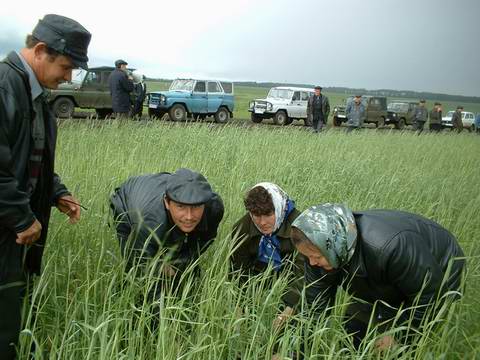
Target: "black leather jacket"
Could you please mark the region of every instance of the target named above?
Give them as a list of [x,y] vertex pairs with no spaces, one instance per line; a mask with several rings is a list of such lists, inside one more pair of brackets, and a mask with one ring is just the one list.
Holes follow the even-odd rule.
[[15,241],[17,233],[25,230],[32,225],[36,218],[42,225],[41,238],[27,251],[26,264],[27,270],[36,273],[40,271],[41,259],[46,238],[51,207],[61,195],[69,194],[66,187],[61,183],[60,179],[54,172],[54,158],[57,129],[56,121],[46,102],[43,104],[44,112],[46,139],[45,149],[42,159],[42,171],[37,183],[35,191],[30,197],[26,191],[29,178],[29,161],[33,145],[31,133],[31,125],[34,115],[31,99],[31,93],[28,76],[18,55],[13,51],[0,64],[0,245],[4,241]]
[[[350,294],[371,304],[380,300],[395,308],[417,305],[428,305],[440,295],[449,290],[457,290],[460,286],[462,272],[464,265],[463,253],[455,237],[448,231],[435,222],[418,215],[393,210],[372,210],[354,213],[358,232],[356,250],[350,262],[340,269],[328,273],[319,267],[315,267],[306,262],[305,267],[306,296],[309,304],[316,304],[315,311],[323,311],[333,303],[338,286],[342,285]],[[419,326],[427,307],[417,306],[413,313],[414,326]],[[453,263],[450,273],[443,287],[442,283],[451,259]],[[405,314],[405,320],[410,315]],[[421,292],[425,280],[426,284]]]

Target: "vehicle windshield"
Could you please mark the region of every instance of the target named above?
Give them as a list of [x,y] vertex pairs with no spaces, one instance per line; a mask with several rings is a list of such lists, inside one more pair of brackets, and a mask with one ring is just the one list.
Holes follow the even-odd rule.
[[192,91],[194,86],[195,80],[190,80],[178,79],[173,81],[169,89],[171,91]]
[[387,109],[389,110],[387,111],[398,112],[408,112],[409,105],[406,103],[389,103]]
[[86,75],[87,71],[86,71],[82,69],[74,69],[73,71],[72,69],[72,74],[71,83],[80,85]]
[[270,98],[290,99],[292,99],[291,98],[293,94],[293,90],[284,89],[272,88],[269,92],[267,97]]
[[449,118],[453,117],[454,111],[449,111],[446,115],[446,117],[450,117]]

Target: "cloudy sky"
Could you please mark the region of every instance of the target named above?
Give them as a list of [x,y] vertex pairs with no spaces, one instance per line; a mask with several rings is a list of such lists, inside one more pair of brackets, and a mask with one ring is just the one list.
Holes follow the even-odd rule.
[[20,49],[26,34],[32,30],[39,18],[48,13],[56,13],[71,17],[83,24],[93,35],[89,53],[91,66],[113,64],[115,59],[122,58],[149,77],[173,78],[178,77],[202,77],[241,80],[305,83],[373,89],[387,89],[429,91],[453,94],[480,96],[480,0],[330,0],[162,0],[150,1],[140,0],[123,3],[119,1],[18,1],[3,3],[0,15],[0,55]]

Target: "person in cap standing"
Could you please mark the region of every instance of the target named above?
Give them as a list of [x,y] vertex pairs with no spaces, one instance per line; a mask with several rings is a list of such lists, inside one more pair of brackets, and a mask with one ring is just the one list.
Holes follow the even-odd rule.
[[349,102],[345,110],[347,119],[347,126],[346,133],[350,132],[353,130],[357,130],[361,128],[363,124],[365,118],[366,112],[365,106],[362,102],[362,95],[355,95],[354,100]]
[[452,117],[452,130],[456,130],[459,133],[463,131],[462,113],[464,109],[463,106],[457,106],[457,108]]
[[440,103],[436,102],[433,109],[431,110],[429,118],[429,126],[431,131],[440,132],[442,129],[442,107]]
[[132,76],[128,74],[127,67],[128,63],[122,59],[115,61],[115,70],[110,75],[108,81],[110,89],[110,93],[112,98],[112,108],[117,117],[120,118],[129,117],[131,114],[131,99],[130,95],[134,89],[134,85]]
[[345,328],[353,337],[353,344],[358,348],[365,337],[370,323],[383,333],[394,327],[406,326],[405,330],[380,337],[375,343],[377,350],[384,350],[398,343],[408,343],[424,322],[435,318],[441,305],[447,305],[460,296],[463,270],[465,263],[464,254],[454,235],[437,223],[419,215],[395,210],[372,210],[353,212],[343,204],[324,204],[311,207],[298,216],[292,224],[292,240],[299,252],[306,256],[305,270],[306,299],[311,311],[321,314],[334,304],[337,287],[343,286],[347,292],[355,297],[347,308]]
[[314,94],[309,97],[307,104],[307,116],[308,122],[312,125],[313,131],[317,133],[321,131],[327,122],[330,111],[330,107],[329,100],[327,96],[321,94],[322,87],[316,86],[314,89]]
[[31,35],[27,36],[25,47],[18,52],[11,52],[0,64],[0,271],[0,308],[2,313],[0,324],[0,359],[13,359],[21,325],[21,310],[22,300],[30,275],[40,273],[42,255],[46,240],[51,207],[55,206],[70,217],[71,222],[77,222],[80,217],[80,208],[77,201],[62,183],[60,178],[54,171],[55,146],[57,134],[56,120],[48,107],[45,89],[56,89],[60,83],[71,80],[73,68],[87,68],[87,49],[92,35],[79,23],[69,18],[50,13],[38,22]]
[[419,134],[423,131],[424,127],[425,124],[428,118],[428,112],[425,106],[426,102],[424,99],[420,100],[418,105],[415,107],[412,120],[414,127],[414,128],[418,133]]
[[[117,237],[119,241],[122,254],[126,260],[126,271],[133,269],[141,274],[143,267],[149,265],[150,260],[160,255],[162,261],[157,264],[158,277],[165,277],[177,280],[185,269],[196,260],[209,247],[216,236],[219,224],[223,217],[224,209],[221,197],[213,191],[206,178],[201,174],[188,169],[180,168],[173,174],[165,172],[132,177],[116,189],[110,199],[110,204],[115,220]],[[157,297],[160,293],[156,290],[150,296]]]

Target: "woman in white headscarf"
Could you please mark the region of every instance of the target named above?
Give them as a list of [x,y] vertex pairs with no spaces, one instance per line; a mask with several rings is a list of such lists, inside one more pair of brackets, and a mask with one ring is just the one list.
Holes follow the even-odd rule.
[[303,257],[299,255],[295,256],[295,248],[291,241],[291,223],[301,214],[295,207],[294,201],[290,199],[286,192],[277,185],[272,183],[264,182],[256,185],[246,193],[244,203],[247,213],[237,221],[233,228],[234,251],[231,258],[233,269],[241,271],[245,280],[251,275],[257,275],[271,267],[273,271],[278,273],[292,266],[292,284],[282,298],[286,308],[277,320],[277,327],[291,314],[300,297],[301,287],[303,283]]

